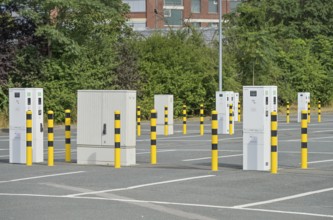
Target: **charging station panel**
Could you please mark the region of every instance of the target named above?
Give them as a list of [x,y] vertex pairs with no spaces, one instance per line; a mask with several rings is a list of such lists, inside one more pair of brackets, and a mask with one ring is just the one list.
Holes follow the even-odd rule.
[[31,109],[32,113],[32,146],[33,162],[43,162],[44,160],[43,133],[44,129],[43,116],[43,88],[10,88],[9,91],[9,143],[9,163],[26,163],[26,112]]
[[[218,114],[218,134],[229,134],[229,106],[234,104],[234,92],[230,91],[225,91],[221,92],[217,91],[216,94],[216,110]],[[232,121],[232,125],[234,126],[234,118]]]
[[275,86],[244,86],[243,89],[243,170],[253,170],[266,171],[270,170],[270,153],[271,121],[271,111],[277,111],[278,102],[277,87]]
[[298,107],[297,122],[301,122],[301,111],[304,110],[308,110],[308,103],[310,103],[310,92],[299,92],[298,95]]
[[234,93],[233,107],[234,121],[240,122],[238,120],[238,107],[239,97],[239,93]]

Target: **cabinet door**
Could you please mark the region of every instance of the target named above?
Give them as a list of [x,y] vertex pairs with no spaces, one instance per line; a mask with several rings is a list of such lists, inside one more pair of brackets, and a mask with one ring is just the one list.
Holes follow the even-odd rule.
[[[120,96],[111,92],[104,92],[102,95],[102,122],[103,128],[102,141],[101,145],[107,145],[109,146],[114,145],[114,113],[116,110],[120,110],[121,109],[116,109],[117,107],[115,106],[119,105],[121,98]],[[125,102],[125,100],[122,101]]]
[[101,145],[101,138],[103,131],[103,125],[101,120],[102,114],[101,116],[102,108],[102,97],[100,92],[96,92],[88,91],[90,92],[78,91],[78,123],[77,140],[77,144],[84,145]]

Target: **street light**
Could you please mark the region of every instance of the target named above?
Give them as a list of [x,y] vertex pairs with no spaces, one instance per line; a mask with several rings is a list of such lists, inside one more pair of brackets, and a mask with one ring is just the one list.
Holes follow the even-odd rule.
[[222,89],[222,0],[219,0],[219,90],[221,93]]

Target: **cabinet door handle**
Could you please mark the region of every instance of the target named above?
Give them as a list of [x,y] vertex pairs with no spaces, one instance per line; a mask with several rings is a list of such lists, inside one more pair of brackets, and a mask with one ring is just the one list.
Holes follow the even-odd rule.
[[44,124],[40,123],[40,132],[43,132],[43,125]]
[[107,131],[106,130],[106,123],[104,123],[103,126],[103,135],[106,135]]

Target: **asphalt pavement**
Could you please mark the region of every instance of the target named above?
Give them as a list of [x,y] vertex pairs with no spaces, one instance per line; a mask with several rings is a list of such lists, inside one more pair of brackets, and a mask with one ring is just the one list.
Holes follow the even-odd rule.
[[[55,128],[55,166],[47,167],[47,161],[28,167],[23,164],[9,164],[9,144],[7,132],[0,132],[0,219],[58,219],[122,219],[126,220],[147,219],[252,219],[285,219],[296,220],[333,218],[333,113],[325,113],[322,117],[322,122],[318,124],[314,113],[308,129],[308,138],[309,162],[306,170],[300,168],[301,135],[300,124],[295,121],[295,116],[291,117],[291,122],[287,124],[283,115],[279,115],[278,135],[279,167],[278,174],[274,175],[269,172],[242,170],[242,122],[235,122],[235,135],[219,135],[219,171],[211,171],[211,145],[210,122],[207,116],[205,123],[205,135],[199,136],[199,121],[188,121],[187,134],[182,135],[182,121],[176,121],[174,127],[175,135],[157,137],[157,165],[150,165],[150,131],[148,122],[142,122],[142,135],[137,138],[137,165],[116,169],[111,166],[92,166],[76,164],[76,130],[74,125],[72,131],[72,163],[66,163],[64,149],[64,130],[62,126]],[[47,158],[47,140],[45,135],[44,150]]]

